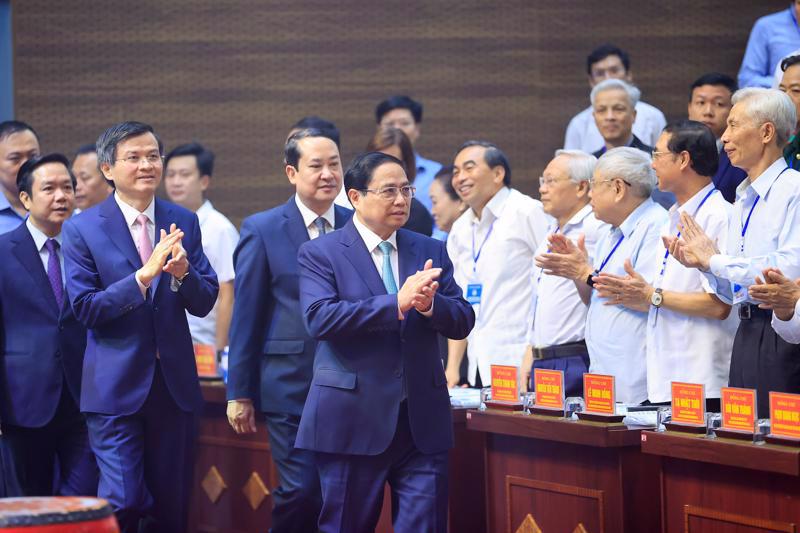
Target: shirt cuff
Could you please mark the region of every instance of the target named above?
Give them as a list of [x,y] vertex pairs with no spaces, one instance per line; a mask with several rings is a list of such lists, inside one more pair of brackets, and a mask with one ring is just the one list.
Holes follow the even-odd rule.
[[724,277],[724,272],[723,271],[725,267],[726,256],[721,254],[715,254],[710,258],[709,263],[709,271],[713,274],[718,277]]
[[143,298],[146,299],[146,293],[149,286],[145,285],[140,279],[140,275],[138,271],[135,274],[135,279],[139,288]]
[[433,311],[434,303],[432,300],[431,305],[431,306],[427,311],[421,312],[420,313],[421,315],[426,317],[429,318],[433,315]]

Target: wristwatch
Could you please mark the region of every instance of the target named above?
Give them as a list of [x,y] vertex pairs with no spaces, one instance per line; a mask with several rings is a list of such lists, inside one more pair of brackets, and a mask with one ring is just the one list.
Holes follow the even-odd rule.
[[599,274],[598,273],[597,271],[593,271],[591,274],[590,273],[585,281],[585,282],[588,286],[592,288],[594,287],[594,284],[593,277]]
[[654,292],[652,293],[650,301],[653,306],[657,308],[660,308],[663,302],[663,296],[662,292],[663,292],[661,288],[656,288]]

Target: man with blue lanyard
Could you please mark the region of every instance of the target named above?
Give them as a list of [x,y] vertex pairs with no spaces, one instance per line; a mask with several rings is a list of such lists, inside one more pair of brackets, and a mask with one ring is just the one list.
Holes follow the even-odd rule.
[[800,350],[778,336],[771,325],[772,311],[758,307],[760,300],[755,299],[748,291],[767,267],[777,269],[792,280],[800,276],[800,173],[788,168],[782,156],[782,149],[796,124],[796,110],[789,97],[776,89],[749,88],[738,91],[733,98],[733,105],[722,140],[732,164],[747,171],[748,177],[737,189],[737,197],[729,226],[726,246],[718,247],[689,213],[682,213],[681,220],[683,227],[681,237],[667,237],[671,254],[687,267],[697,268],[704,272],[711,286],[722,300],[735,305],[741,321],[733,343],[729,385],[757,389],[759,418],[768,416],[768,395],[769,391],[800,392]]
[[592,289],[600,273],[609,273],[624,277],[627,268],[639,272],[645,280],[652,280],[657,273],[660,251],[660,230],[668,222],[666,211],[649,197],[657,184],[649,156],[637,149],[629,147],[612,148],[599,158],[592,180],[591,203],[596,217],[612,226],[599,234],[594,258],[591,264],[583,240],[574,243],[562,234],[554,234],[549,237],[551,252],[536,257],[536,263],[545,273],[565,277],[573,280],[582,299],[589,304],[585,332],[586,342],[590,358],[590,372],[614,375],[616,379],[617,400],[629,404],[638,404],[647,400],[645,337],[647,313],[618,304]]
[[[720,387],[727,385],[733,336],[739,320],[730,305],[723,302],[714,294],[708,282],[699,271],[684,267],[661,245],[657,274],[652,283],[626,264],[626,275],[600,273],[595,286],[598,294],[626,307],[648,313],[646,334],[647,378],[648,399],[652,404],[667,403],[671,400],[670,382],[677,381],[705,384],[708,411],[719,412]],[[657,142],[652,165],[657,174],[660,189],[676,194],[677,202],[669,210],[669,220],[661,235],[675,235],[680,233],[680,213],[690,213],[718,246],[724,247],[727,241],[728,222],[732,208],[712,181],[718,166],[718,153],[714,133],[705,125],[697,121],[681,120],[667,126]]]

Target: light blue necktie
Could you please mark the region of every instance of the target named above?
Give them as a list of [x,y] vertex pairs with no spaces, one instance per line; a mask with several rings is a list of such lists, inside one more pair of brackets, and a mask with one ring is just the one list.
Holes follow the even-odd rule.
[[318,230],[318,237],[326,234],[326,228],[325,219],[322,217],[318,217],[313,221],[316,226]]
[[380,249],[383,254],[383,261],[382,276],[383,282],[388,294],[396,294],[398,290],[394,277],[391,262],[391,257],[392,245],[389,241],[384,241],[379,244]]

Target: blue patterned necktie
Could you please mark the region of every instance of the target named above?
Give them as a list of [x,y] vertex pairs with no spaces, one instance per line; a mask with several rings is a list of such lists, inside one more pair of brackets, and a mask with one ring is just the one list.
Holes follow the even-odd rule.
[[59,308],[60,310],[63,305],[63,299],[64,297],[60,263],[57,251],[58,247],[58,243],[53,239],[48,239],[45,243],[45,247],[47,250],[49,255],[47,273],[49,281]]
[[387,241],[384,241],[379,244],[380,249],[383,254],[383,261],[382,276],[383,282],[388,294],[396,294],[398,290],[394,277],[391,262],[391,252],[393,248],[391,243]]
[[313,221],[316,226],[318,230],[318,237],[326,234],[326,228],[325,219],[322,217],[318,217]]

